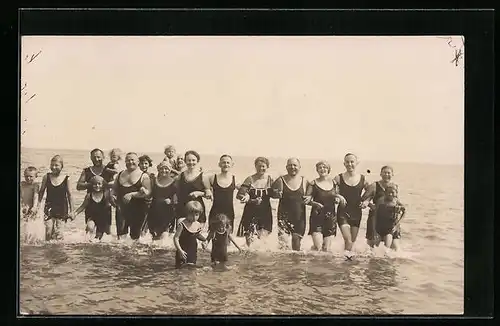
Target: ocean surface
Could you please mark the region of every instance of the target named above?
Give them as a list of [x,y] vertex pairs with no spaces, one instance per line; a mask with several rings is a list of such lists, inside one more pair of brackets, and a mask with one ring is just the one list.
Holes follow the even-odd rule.
[[[250,249],[239,254],[233,245],[229,247],[230,270],[224,271],[213,270],[210,266],[210,245],[206,252],[200,249],[198,263],[203,267],[193,270],[174,270],[174,243],[170,235],[154,245],[149,235],[134,244],[128,238],[121,242],[116,240],[116,231],[113,220],[112,234],[98,243],[90,243],[85,237],[83,213],[67,224],[64,232],[65,240],[47,243],[43,241],[43,222],[20,223],[19,308],[21,314],[144,315],[284,315],[323,315],[462,314],[464,302],[464,253],[463,166],[455,166],[403,163],[394,163],[395,174],[394,179],[400,186],[400,198],[410,208],[402,224],[402,251],[386,253],[383,246],[370,250],[365,240],[367,210],[354,248],[358,255],[350,262],[343,257],[343,241],[339,231],[333,243],[331,253],[311,252],[312,241],[308,235],[303,239],[301,253],[279,248],[275,230],[266,240],[256,241]],[[87,151],[21,149],[21,171],[30,164],[40,169],[39,181],[48,168],[52,155],[61,154],[65,163],[64,170],[73,180],[75,208],[81,204],[85,192],[76,191],[76,182],[83,168],[91,164]],[[234,173],[240,182],[253,172],[253,157],[234,157]],[[365,173],[370,181],[377,181],[380,168],[385,162],[361,162],[357,170]],[[201,164],[206,172],[217,171],[218,156],[202,156]],[[316,177],[315,160],[302,160],[302,174],[310,179]],[[274,176],[285,172],[285,158],[272,158],[270,171]],[[236,222],[239,226],[243,205],[235,200]],[[344,170],[341,162],[331,162],[333,174]],[[157,164],[164,156],[160,153],[148,153]],[[273,202],[276,229],[276,212],[277,202]],[[243,238],[236,238],[238,243],[245,247]],[[211,202],[206,202],[208,211]]]

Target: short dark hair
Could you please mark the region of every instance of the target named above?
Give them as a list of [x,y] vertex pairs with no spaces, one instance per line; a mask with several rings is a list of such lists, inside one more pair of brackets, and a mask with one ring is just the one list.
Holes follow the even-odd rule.
[[184,159],[186,160],[186,158],[188,155],[192,155],[196,157],[198,162],[200,161],[200,157],[199,153],[193,150],[190,150],[186,151],[184,155]]
[[268,158],[264,157],[257,157],[254,162],[254,165],[258,165],[256,164],[261,163],[267,164],[266,165],[269,169],[270,163],[269,161]]
[[102,150],[98,148],[95,148],[91,150],[90,153],[91,157],[95,152],[100,152],[104,157],[104,153],[103,150]]
[[139,162],[142,162],[147,161],[149,165],[149,167],[152,167],[153,163],[152,159],[147,155],[143,155],[139,157]]

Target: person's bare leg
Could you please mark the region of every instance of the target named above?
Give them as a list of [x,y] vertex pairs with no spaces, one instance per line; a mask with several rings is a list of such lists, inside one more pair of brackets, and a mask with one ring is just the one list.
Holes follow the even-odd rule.
[[322,248],[323,244],[323,236],[321,232],[313,232],[312,234],[313,246],[314,250],[318,251]]
[[341,234],[344,240],[344,250],[349,251],[353,250],[352,249],[353,243],[351,239],[351,232],[349,224],[346,223],[346,224],[341,225],[340,228]]
[[333,236],[325,236],[327,237],[323,237],[322,251],[329,251],[331,247],[331,242],[333,238]]
[[293,235],[292,233],[292,250],[296,251],[300,251],[301,246],[301,242],[302,236],[299,235],[294,233]]

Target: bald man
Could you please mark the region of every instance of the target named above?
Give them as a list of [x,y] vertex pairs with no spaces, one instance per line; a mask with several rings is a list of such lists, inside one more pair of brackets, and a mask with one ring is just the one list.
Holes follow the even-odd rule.
[[299,251],[301,246],[301,240],[305,233],[306,222],[305,197],[305,190],[309,182],[304,177],[299,175],[301,167],[300,162],[298,158],[288,158],[286,165],[287,174],[278,178],[272,186],[274,198],[279,198],[278,213],[278,235],[283,242],[284,240],[284,234],[291,235],[292,239],[292,250]]

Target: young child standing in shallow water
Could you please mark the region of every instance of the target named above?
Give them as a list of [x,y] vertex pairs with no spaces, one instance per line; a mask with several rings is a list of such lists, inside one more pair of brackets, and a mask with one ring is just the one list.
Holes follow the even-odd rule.
[[45,191],[47,190],[47,195],[44,208],[45,222],[45,237],[46,241],[54,239],[59,240],[63,240],[62,227],[68,218],[73,219],[73,202],[69,177],[70,176],[61,174],[64,164],[62,157],[60,155],[56,155],[51,160],[50,165],[51,173],[47,173],[42,180],[37,207],[39,207],[44,196]]
[[86,234],[91,234],[95,233],[95,239],[101,240],[104,234],[110,234],[111,218],[111,201],[109,192],[105,187],[106,184],[104,179],[100,176],[93,176],[90,181],[92,188],[91,192],[87,194],[83,202],[75,212],[75,217],[82,212],[85,211]]
[[393,243],[393,240],[400,239],[401,237],[400,222],[406,212],[405,206],[398,201],[398,189],[397,185],[390,183],[385,188],[384,197],[380,198],[379,199],[376,204],[373,219],[374,228],[383,240],[387,249],[392,247],[396,250],[400,249],[397,243]]
[[353,256],[352,250],[353,244],[356,240],[358,234],[362,216],[362,194],[369,186],[364,175],[357,173],[356,168],[359,162],[357,156],[351,153],[347,153],[344,158],[344,165],[347,171],[338,175],[333,179],[339,188],[339,194],[345,198],[346,202],[346,207],[339,207],[337,219],[345,244],[346,257],[349,259]]
[[212,239],[211,261],[213,266],[215,266],[218,264],[222,264],[224,268],[228,260],[228,256],[227,249],[229,242],[232,242],[235,246],[241,253],[241,249],[235,241],[231,234],[232,232],[231,221],[225,214],[219,214],[212,219],[210,225],[210,230],[206,242],[201,245],[205,248]]
[[203,211],[203,206],[197,201],[189,201],[186,205],[185,209],[186,217],[182,217],[178,221],[176,232],[174,238],[174,244],[177,250],[175,257],[175,267],[180,268],[184,266],[195,266],[197,261],[197,252],[198,244],[197,240],[206,241],[206,239],[201,235],[202,227],[198,220]]
[[38,194],[41,186],[37,183],[35,181],[38,175],[38,172],[36,168],[32,166],[28,166],[24,171],[24,178],[25,180],[21,182],[20,191],[21,189],[21,196],[22,218],[26,220],[32,219],[36,217],[37,210]]

